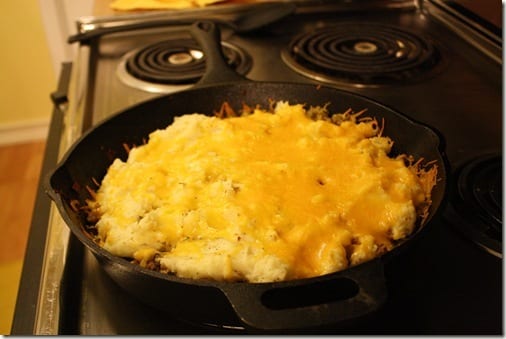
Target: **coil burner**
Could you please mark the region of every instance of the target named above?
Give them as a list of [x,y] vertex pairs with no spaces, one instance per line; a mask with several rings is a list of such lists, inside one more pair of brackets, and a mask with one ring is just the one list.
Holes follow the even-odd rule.
[[433,74],[442,67],[443,61],[441,51],[431,41],[416,34],[396,27],[376,24],[345,23],[326,27],[302,34],[296,37],[282,53],[282,58],[287,65],[297,72],[309,78],[332,84],[340,83],[354,85],[359,87],[403,84],[419,81]]
[[[196,42],[192,39],[180,38],[181,39],[166,40],[137,49],[126,54],[118,66],[117,73],[121,81],[132,87],[155,93],[166,93],[191,86],[200,80],[205,71],[206,63],[206,57]],[[251,66],[251,59],[248,54],[241,49],[226,42],[222,42],[223,53],[229,66],[234,69],[240,74],[246,74]]]
[[502,155],[484,155],[465,164],[456,171],[451,193],[452,197],[451,202],[446,208],[445,215],[452,224],[467,237],[491,254],[502,258]]

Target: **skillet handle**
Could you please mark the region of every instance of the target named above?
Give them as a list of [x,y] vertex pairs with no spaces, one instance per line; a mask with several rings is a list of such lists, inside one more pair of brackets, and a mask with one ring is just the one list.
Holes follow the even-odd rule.
[[254,284],[243,283],[230,287],[222,288],[239,318],[247,325],[257,329],[266,330],[283,330],[321,327],[327,325],[334,325],[364,316],[376,310],[385,302],[387,295],[386,285],[383,268],[383,264],[379,258],[367,263],[336,273],[311,279],[297,280],[282,283],[283,287],[277,287],[280,283]]
[[204,74],[196,86],[227,82],[248,81],[247,79],[236,72],[227,65],[225,56],[224,56],[221,45],[221,41],[220,30],[217,24],[211,21],[196,21],[190,28],[190,32],[193,37],[201,47],[206,57],[206,69]]

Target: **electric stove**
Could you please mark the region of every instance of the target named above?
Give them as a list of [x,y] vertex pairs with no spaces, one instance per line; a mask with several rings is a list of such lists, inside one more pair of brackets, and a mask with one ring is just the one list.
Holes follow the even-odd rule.
[[[239,33],[226,24],[222,28],[222,47],[229,66],[252,81],[279,81],[327,85],[367,96],[433,128],[441,135],[449,165],[449,188],[444,209],[421,239],[385,267],[388,295],[385,305],[375,314],[346,326],[313,329],[306,333],[358,334],[502,334],[502,37],[500,28],[456,1],[294,1],[294,11],[256,30]],[[79,34],[69,39],[78,45],[78,55],[72,63],[63,64],[59,86],[52,96],[55,103],[42,173],[47,174],[70,146],[88,129],[115,113],[149,99],[190,88],[198,82],[206,67],[206,56],[189,34],[188,24],[201,18],[228,20],[260,4],[236,2],[180,12],[150,12],[103,17],[83,17],[78,22]],[[37,196],[12,330],[12,334],[165,334],[248,333],[245,328],[223,324],[197,324],[154,309],[128,295],[107,276],[93,257],[70,233],[41,187]]]

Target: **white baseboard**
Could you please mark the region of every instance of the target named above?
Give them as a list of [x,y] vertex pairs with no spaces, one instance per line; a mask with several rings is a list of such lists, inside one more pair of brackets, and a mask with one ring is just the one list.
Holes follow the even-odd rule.
[[45,140],[47,137],[49,126],[49,119],[43,119],[34,121],[0,124],[0,145],[5,145],[21,143],[25,143]]

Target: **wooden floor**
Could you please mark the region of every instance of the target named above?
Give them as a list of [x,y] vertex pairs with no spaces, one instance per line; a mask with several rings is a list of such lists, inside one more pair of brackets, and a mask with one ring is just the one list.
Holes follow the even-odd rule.
[[0,198],[2,202],[0,206],[0,228],[2,236],[0,236],[0,292],[0,335],[9,334],[11,326],[24,253],[30,224],[45,146],[45,142],[41,141],[31,143],[0,146]]

